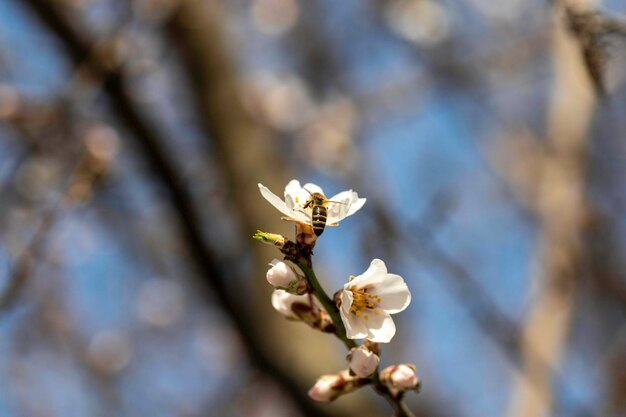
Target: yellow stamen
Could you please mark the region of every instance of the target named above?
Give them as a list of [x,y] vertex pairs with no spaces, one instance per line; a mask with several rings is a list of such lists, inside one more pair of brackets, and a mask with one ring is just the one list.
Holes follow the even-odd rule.
[[[365,310],[374,310],[376,315],[375,307],[379,301],[380,303],[380,297],[367,293],[367,289],[358,289],[354,287],[350,289],[353,295],[353,300],[352,304],[350,308],[350,312],[358,316]],[[367,320],[368,316],[363,317]]]

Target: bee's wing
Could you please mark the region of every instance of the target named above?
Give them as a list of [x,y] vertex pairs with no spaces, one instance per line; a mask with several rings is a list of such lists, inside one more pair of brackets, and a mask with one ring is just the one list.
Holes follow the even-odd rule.
[[338,201],[332,200],[327,201],[327,209],[328,221],[327,225],[332,225],[337,223],[332,220],[335,219],[340,219],[346,216],[349,209],[349,198],[343,201],[339,200]]

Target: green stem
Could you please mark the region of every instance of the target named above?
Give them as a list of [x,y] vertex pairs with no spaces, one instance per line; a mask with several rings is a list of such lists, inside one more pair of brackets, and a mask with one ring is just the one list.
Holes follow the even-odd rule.
[[313,269],[311,259],[304,257],[299,257],[297,264],[302,270],[313,289],[314,294],[331,317],[332,320],[335,327],[336,336],[341,340],[348,349],[357,347],[357,343],[353,340],[347,338],[345,328],[338,309],[336,305],[330,297],[326,293],[319,282]]

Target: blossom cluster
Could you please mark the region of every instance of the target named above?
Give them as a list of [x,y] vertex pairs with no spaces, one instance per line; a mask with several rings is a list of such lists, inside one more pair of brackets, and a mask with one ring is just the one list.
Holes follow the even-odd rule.
[[[411,301],[411,294],[402,276],[388,272],[385,263],[379,259],[372,260],[366,271],[359,275],[350,277],[332,301],[318,285],[311,264],[312,249],[326,226],[336,226],[347,217],[352,215],[362,208],[367,200],[351,190],[341,192],[327,199],[319,186],[309,183],[302,186],[295,178],[286,185],[282,199],[259,183],[260,194],[284,215],[283,219],[296,223],[296,240],[292,242],[284,236],[257,231],[256,239],[275,245],[285,255],[283,260],[273,259],[266,274],[267,282],[275,288],[271,300],[274,308],[289,320],[301,321],[315,329],[329,333],[335,333],[350,349],[347,356],[348,368],[335,374],[321,376],[308,393],[313,400],[324,402],[331,401],[364,385],[374,384],[379,392],[383,389],[390,397],[400,401],[405,392],[418,389],[420,384],[413,365],[407,364],[393,365],[379,371],[381,343],[389,343],[397,331],[391,315],[405,310]],[[362,340],[360,346],[354,340]]]

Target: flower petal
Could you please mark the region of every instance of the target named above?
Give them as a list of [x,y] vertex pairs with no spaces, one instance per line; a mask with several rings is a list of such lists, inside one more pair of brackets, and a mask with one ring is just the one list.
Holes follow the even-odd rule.
[[322,188],[315,184],[311,183],[308,183],[303,186],[303,190],[304,189],[306,190],[304,191],[312,194],[315,193],[319,193],[324,194]]
[[346,217],[350,208],[356,197],[356,193],[350,190],[348,190],[337,194],[329,199],[328,208],[328,223],[336,223]]
[[361,318],[355,315],[350,313],[346,313],[343,308],[340,311],[341,318],[343,322],[346,329],[346,336],[350,339],[360,339],[364,338],[368,336],[368,328],[366,322]]
[[381,302],[377,306],[391,314],[394,314],[403,311],[409,304],[411,300],[411,294],[405,282],[401,276],[393,274],[387,274],[381,284],[373,288],[371,293],[377,295],[381,298]]
[[291,309],[291,305],[295,302],[304,299],[306,300],[304,296],[298,296],[290,294],[285,291],[281,290],[274,290],[271,297],[271,303],[275,310],[281,314],[287,317],[295,317],[295,316]]
[[306,224],[310,226],[312,225],[312,219],[311,215],[302,211],[298,211],[298,209],[292,211],[292,213],[290,217],[299,222],[302,223]]
[[380,343],[387,343],[392,339],[396,332],[396,328],[392,318],[388,313],[379,309],[375,311],[379,314],[368,314],[367,326],[368,332],[367,339],[373,342]]
[[376,285],[383,281],[385,276],[387,273],[387,269],[385,264],[382,260],[378,259],[372,260],[368,269],[362,274],[358,276],[350,282],[350,286],[355,286],[361,288],[367,285]]
[[348,191],[343,191],[337,194],[330,198],[328,199],[331,201],[337,202],[341,202],[347,204],[351,204],[355,202],[358,198],[358,197],[357,193],[351,190],[346,190]]
[[[357,198],[356,201],[353,201],[347,214],[347,216],[349,216],[353,214],[357,211],[362,208],[365,203],[367,199],[365,198]],[[356,193],[354,194],[358,196]]]
[[288,207],[286,203],[273,193],[269,189],[263,185],[259,183],[258,186],[261,193],[264,198],[277,209],[282,213],[290,217],[294,217],[294,212]]
[[342,292],[341,305],[341,310],[345,311],[346,314],[348,314],[353,302],[353,295],[351,291],[349,289],[350,285],[349,283],[344,285],[344,288]]
[[339,193],[329,199],[330,202],[328,206],[328,223],[336,223],[342,220],[346,217],[354,213],[364,205],[366,199],[359,199],[357,193],[351,190],[347,190]]
[[297,203],[298,197],[303,191],[299,181],[295,179],[292,179],[285,188],[284,193],[285,202],[287,206],[292,210],[297,207],[301,207]]

